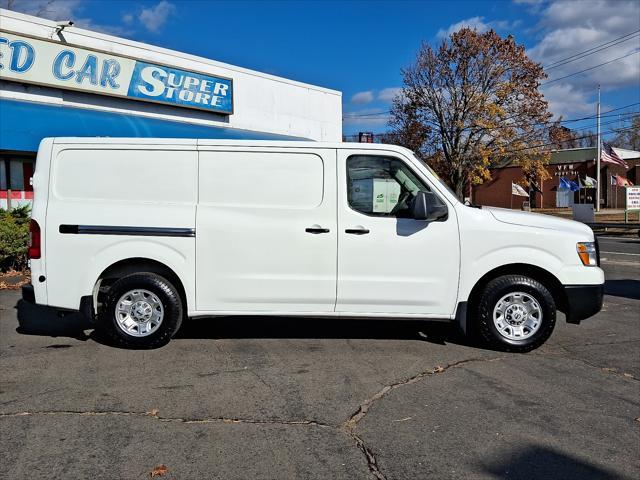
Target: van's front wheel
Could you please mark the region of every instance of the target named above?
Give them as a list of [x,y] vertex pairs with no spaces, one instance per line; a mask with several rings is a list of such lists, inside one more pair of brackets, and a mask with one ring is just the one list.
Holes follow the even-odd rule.
[[175,287],[165,278],[153,273],[136,273],[119,279],[109,288],[104,305],[100,312],[99,327],[103,330],[118,344],[126,347],[141,348],[152,348],[161,346],[167,343],[180,327],[183,315],[183,308],[180,296]]
[[542,345],[550,336],[555,326],[556,312],[556,306],[553,297],[547,288],[539,282],[529,277],[517,275],[505,275],[490,281],[480,295],[475,312],[479,332],[484,341],[496,348],[507,351],[522,352],[530,351]]

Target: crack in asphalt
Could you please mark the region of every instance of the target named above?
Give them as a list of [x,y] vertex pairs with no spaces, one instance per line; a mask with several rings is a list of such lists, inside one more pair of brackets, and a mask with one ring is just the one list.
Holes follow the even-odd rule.
[[444,373],[449,370],[469,363],[482,362],[488,362],[500,360],[507,357],[501,356],[502,357],[478,358],[472,358],[458,361],[445,366],[437,366],[431,369],[423,371],[403,380],[386,385],[374,395],[368,398],[360,404],[358,408],[341,426],[341,430],[348,435],[356,442],[356,446],[362,451],[366,458],[369,469],[372,475],[378,480],[386,480],[386,477],[379,468],[375,454],[355,431],[358,424],[368,413],[370,409],[375,403],[383,398],[392,391],[403,386],[417,383],[430,376]]
[[423,371],[411,377],[405,379],[385,386],[379,391],[371,397],[367,398],[349,418],[343,425],[343,427],[352,431],[357,425],[367,414],[369,410],[374,403],[387,395],[391,391],[403,386],[416,383],[422,380],[426,377],[446,372],[448,369],[456,368],[469,363],[498,361],[507,357],[501,355],[500,357],[480,358],[472,358],[458,361],[445,366],[437,366],[431,369]]
[[238,423],[264,425],[316,426],[323,428],[337,428],[336,426],[313,420],[304,420],[258,419],[234,417],[183,418],[181,417],[168,417],[160,416],[158,411],[153,410],[149,412],[113,411],[87,411],[59,410],[57,411],[45,411],[5,413],[0,413],[0,418],[32,416],[54,416],[58,415],[93,416],[99,417],[104,416],[127,416],[136,417],[153,418],[163,422],[177,422],[185,424],[211,424]]
[[426,378],[469,363],[497,361],[507,357],[476,358],[466,359],[444,366],[437,366],[431,369],[423,371],[406,379],[386,385],[382,389],[359,405],[358,409],[344,422],[340,425],[334,425],[314,420],[304,420],[260,419],[233,417],[219,417],[197,418],[167,417],[161,416],[156,408],[147,412],[124,411],[78,411],[72,410],[28,411],[9,413],[0,413],[0,418],[10,418],[32,416],[57,416],[61,415],[99,417],[114,416],[151,418],[164,422],[177,422],[185,424],[243,424],[266,425],[309,426],[336,430],[350,437],[366,459],[368,470],[377,480],[386,480],[386,477],[379,468],[375,454],[360,435],[355,432],[357,425],[367,414],[374,403],[386,396],[389,392],[406,385],[414,384]]
[[[619,378],[622,378],[627,380],[640,381],[640,378],[635,377],[634,375],[623,371],[616,367],[608,367],[600,365],[597,365],[589,361],[575,356],[564,346],[558,345],[552,350],[544,352],[537,352],[532,354],[542,357],[549,356],[555,356],[576,362],[599,370],[602,372],[610,374]],[[579,345],[577,346],[588,346],[589,344]],[[576,347],[571,344],[572,349]],[[616,342],[620,344],[624,342]],[[602,345],[608,345],[607,343]]]
[[373,451],[369,448],[361,437],[353,431],[342,429],[342,431],[352,438],[355,442],[358,449],[364,454],[367,464],[369,471],[377,480],[387,480],[385,475],[381,471],[377,463],[377,459]]

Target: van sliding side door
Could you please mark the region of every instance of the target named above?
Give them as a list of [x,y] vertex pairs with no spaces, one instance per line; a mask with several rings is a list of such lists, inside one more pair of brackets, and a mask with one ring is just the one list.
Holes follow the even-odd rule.
[[196,267],[196,304],[199,311],[287,313],[306,312],[326,313],[334,311],[336,296],[337,224],[336,213],[336,149],[207,146],[202,144],[199,148],[199,201],[197,210]]

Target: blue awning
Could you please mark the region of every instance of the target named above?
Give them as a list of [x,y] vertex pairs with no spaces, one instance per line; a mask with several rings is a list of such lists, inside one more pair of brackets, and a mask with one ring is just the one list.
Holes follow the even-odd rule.
[[44,137],[97,137],[197,138],[212,139],[261,140],[308,140],[301,138],[223,127],[213,127],[126,114],[13,100],[0,99],[0,150],[37,151],[39,143]]

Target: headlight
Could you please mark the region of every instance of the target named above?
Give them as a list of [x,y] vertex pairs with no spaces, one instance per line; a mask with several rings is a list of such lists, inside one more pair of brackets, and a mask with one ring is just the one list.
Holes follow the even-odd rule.
[[577,251],[580,258],[582,262],[585,266],[597,266],[597,252],[595,242],[578,242],[577,245]]

